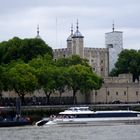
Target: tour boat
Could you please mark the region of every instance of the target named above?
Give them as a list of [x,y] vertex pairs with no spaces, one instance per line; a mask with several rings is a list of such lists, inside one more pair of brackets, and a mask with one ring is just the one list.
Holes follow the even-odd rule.
[[70,108],[64,111],[59,113],[57,116],[53,115],[51,115],[49,119],[44,119],[36,123],[37,126],[39,126],[38,124],[42,122],[42,124],[46,125],[53,124],[88,124],[98,125],[100,124],[102,125],[108,123],[136,123],[134,124],[140,123],[140,112],[128,110],[109,111],[93,111],[88,108],[90,107],[70,107]]

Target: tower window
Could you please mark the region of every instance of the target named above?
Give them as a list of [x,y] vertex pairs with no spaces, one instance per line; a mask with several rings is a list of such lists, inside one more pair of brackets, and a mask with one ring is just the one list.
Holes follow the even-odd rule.
[[97,91],[95,91],[95,96],[97,96]]
[[138,96],[138,91],[136,91],[136,95]]
[[124,95],[126,95],[126,91],[124,91]]
[[118,95],[118,92],[116,92],[116,95]]
[[108,90],[107,95],[110,95],[110,92]]

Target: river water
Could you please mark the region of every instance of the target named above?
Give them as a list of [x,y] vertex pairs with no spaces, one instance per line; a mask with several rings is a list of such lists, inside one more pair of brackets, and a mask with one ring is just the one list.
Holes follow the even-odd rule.
[[66,126],[68,125],[62,126],[58,126],[40,127],[32,126],[20,127],[4,128],[0,128],[0,140],[140,140],[140,125],[127,125],[121,124],[121,125],[101,126]]

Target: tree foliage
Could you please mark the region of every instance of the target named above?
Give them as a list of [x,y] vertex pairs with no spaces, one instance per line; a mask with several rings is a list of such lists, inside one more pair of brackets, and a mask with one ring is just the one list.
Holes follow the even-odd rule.
[[56,60],[56,66],[62,67],[66,67],[79,64],[89,67],[90,67],[89,64],[88,64],[86,59],[80,58],[81,57],[77,55],[73,55],[69,57],[66,57],[60,58]]
[[134,50],[133,49],[131,50],[126,49],[122,51],[119,56],[118,60],[115,65],[115,68],[111,71],[110,75],[113,76],[117,76],[118,74],[127,73],[132,73],[133,75],[133,80],[137,79],[138,80],[139,80],[140,70],[140,51]]
[[32,59],[37,57],[39,55],[43,56],[45,54],[50,54],[48,55],[52,56],[52,50],[43,40],[34,38],[35,39],[21,39],[17,37],[13,37],[15,38],[8,40],[10,41],[5,41],[0,43],[0,63],[5,63],[5,64],[9,63],[13,60],[21,59],[22,60],[27,63],[28,61],[32,60]]
[[71,89],[72,87],[73,93],[73,100],[75,105],[76,101],[76,95],[77,91],[81,91],[83,93],[88,94],[88,92],[94,89],[99,89],[101,86],[102,82],[101,78],[96,75],[96,74],[92,72],[92,70],[88,67],[78,64],[79,65],[76,65],[69,67],[68,74],[69,74],[70,84]]
[[57,75],[56,70],[56,68],[52,67],[43,66],[37,70],[37,76],[40,90],[41,89],[43,89],[46,95],[47,99],[47,103],[50,104],[50,95],[55,92],[56,88],[57,88],[56,85],[57,84],[56,79]]
[[70,56],[71,57],[60,58],[56,60],[52,60],[52,50],[43,40],[39,39],[21,39],[16,37],[8,41],[0,42],[0,92],[5,91],[10,91],[14,90],[18,94],[24,104],[24,96],[29,93],[33,93],[36,89],[43,89],[46,95],[48,105],[50,102],[50,97],[52,93],[59,92],[60,102],[61,104],[61,99],[62,93],[69,89],[73,90],[73,94],[74,104],[76,101],[76,94],[78,90],[85,94],[88,94],[89,90],[98,89],[101,87],[102,82],[101,78],[96,75],[92,70],[87,61],[88,60],[83,59],[76,55]]
[[11,68],[7,71],[7,77],[9,78],[7,78],[9,82],[9,88],[10,90],[14,90],[19,96],[20,97],[21,97],[23,103],[24,101],[24,96],[29,93],[33,93],[36,88],[37,88],[38,84],[37,79],[35,75],[35,70],[27,64],[23,64],[25,63],[21,64],[18,64]]

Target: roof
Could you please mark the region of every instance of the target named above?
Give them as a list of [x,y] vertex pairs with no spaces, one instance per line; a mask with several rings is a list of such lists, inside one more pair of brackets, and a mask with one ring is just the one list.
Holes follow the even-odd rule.
[[83,35],[79,32],[78,28],[72,37],[73,38],[83,38]]
[[72,33],[67,39],[67,41],[71,41],[73,36]]

